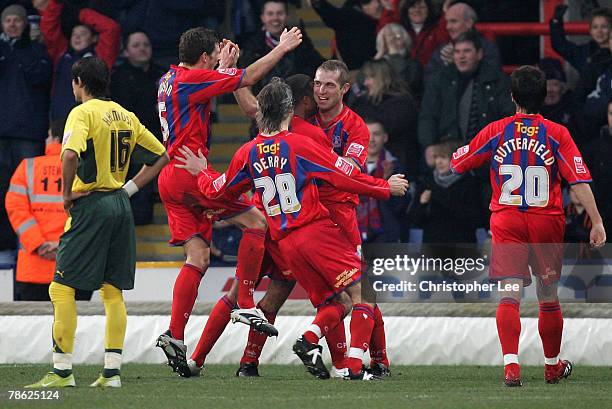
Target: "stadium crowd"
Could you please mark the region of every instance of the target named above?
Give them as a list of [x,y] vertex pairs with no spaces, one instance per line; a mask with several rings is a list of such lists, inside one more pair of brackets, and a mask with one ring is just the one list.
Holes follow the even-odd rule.
[[[357,211],[363,242],[408,242],[413,228],[422,229],[424,242],[476,242],[476,228],[487,228],[490,191],[487,171],[455,176],[449,169],[452,152],[469,142],[486,124],[513,114],[516,109],[510,95],[510,80],[501,67],[514,53],[483,37],[475,28],[480,14],[487,14],[487,1],[384,0],[348,0],[341,6],[327,0],[280,1],[268,0],[113,0],[0,0],[2,31],[0,35],[0,90],[6,101],[0,113],[0,251],[17,249],[35,254],[46,260],[53,259],[59,234],[55,229],[39,226],[11,198],[11,193],[30,188],[10,179],[23,159],[45,154],[45,138],[60,135],[68,114],[75,105],[72,89],[71,67],[76,61],[94,55],[100,57],[113,72],[108,96],[132,112],[161,140],[157,103],[158,81],[171,64],[176,64],[179,36],[187,29],[200,26],[216,29],[242,47],[238,67],[246,67],[275,47],[284,28],[292,21],[289,11],[308,2],[335,35],[332,47],[333,57],[344,61],[352,72],[352,86],[344,102],[365,119],[370,133],[367,172],[378,177],[389,177],[392,173],[404,172],[411,183],[410,195],[385,202],[363,196]],[[537,59],[538,49],[525,49],[523,54],[537,56],[529,63],[538,66],[546,75],[548,92],[542,116],[567,126],[583,154],[593,177],[593,189],[606,226],[612,226],[612,169],[606,161],[612,156],[612,11],[604,8],[583,10],[590,23],[589,41],[579,44],[567,39],[563,24],[567,6],[558,6],[550,23],[552,48],[571,65],[572,79],[560,59],[550,58]],[[253,90],[254,94],[273,77],[305,74],[311,77],[323,60],[302,26],[303,43],[284,58]],[[578,200],[567,195],[567,241],[588,242],[589,220]],[[156,188],[153,183],[131,198],[136,224],[151,223]],[[143,165],[133,162],[128,179]],[[516,15],[530,2],[517,2]],[[34,283],[45,283],[39,276]]]

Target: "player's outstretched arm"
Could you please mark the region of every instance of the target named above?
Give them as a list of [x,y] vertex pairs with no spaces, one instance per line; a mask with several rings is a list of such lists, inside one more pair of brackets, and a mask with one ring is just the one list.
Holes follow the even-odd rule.
[[278,45],[273,50],[250,65],[246,68],[246,72],[241,84],[242,87],[247,86],[251,86],[258,82],[265,75],[288,53],[298,47],[302,41],[302,32],[296,27],[289,30],[285,29],[281,35]]
[[586,183],[573,184],[571,188],[580,202],[584,207],[592,223],[592,226],[590,234],[590,243],[595,247],[600,247],[604,245],[606,241],[606,235],[602,219],[600,215],[590,186]]
[[238,104],[245,115],[251,119],[255,119],[258,107],[257,99],[256,99],[249,87],[244,87],[234,91],[234,96]]

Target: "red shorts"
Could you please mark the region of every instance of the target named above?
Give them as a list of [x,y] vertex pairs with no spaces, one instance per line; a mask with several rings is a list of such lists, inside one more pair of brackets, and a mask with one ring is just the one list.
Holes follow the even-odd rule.
[[212,224],[213,220],[231,218],[249,210],[253,205],[249,198],[245,195],[234,201],[229,201],[225,199],[208,199],[200,191],[197,184],[197,178],[186,171],[173,167],[176,162],[172,161],[161,170],[158,180],[159,193],[166,210],[171,238],[170,245],[182,245],[192,237],[199,236],[210,244],[212,237]]
[[546,284],[558,281],[561,272],[564,244],[565,217],[561,215],[549,215],[510,211],[502,211],[491,214],[492,250],[492,258],[489,276],[493,280],[500,280],[510,278],[522,278],[524,286],[530,285],[532,280],[529,269]]
[[265,253],[262,261],[260,273],[260,278],[267,275],[271,280],[293,282],[295,279],[290,269],[285,262],[280,250],[278,241],[273,241],[270,236],[269,231],[266,235],[265,244]]
[[329,219],[323,219],[315,221],[292,232],[280,241],[279,246],[284,258],[297,281],[306,291],[312,304],[317,308],[327,302],[350,286],[361,280],[361,261],[354,248],[338,226]]
[[349,241],[355,248],[362,244],[358,223],[355,204],[349,203],[325,203],[324,205],[329,211],[331,220],[337,225],[338,225]]

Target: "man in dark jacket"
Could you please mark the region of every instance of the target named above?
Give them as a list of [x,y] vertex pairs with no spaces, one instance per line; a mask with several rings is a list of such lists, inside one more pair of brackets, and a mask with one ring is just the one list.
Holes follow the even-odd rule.
[[42,155],[44,151],[44,141],[47,135],[48,123],[48,95],[52,71],[51,63],[43,45],[30,41],[26,12],[22,6],[13,5],[4,9],[1,16],[2,30],[0,37],[0,92],[5,102],[0,112],[0,250],[14,249],[16,242],[5,211],[4,200],[9,184],[9,179],[22,159]]
[[[247,41],[240,45],[241,51],[239,66],[247,66],[270,52],[278,43],[281,34],[287,26],[289,15],[286,1],[280,0],[268,0],[263,2],[260,17],[264,28],[246,37]],[[302,44],[293,51],[285,55],[281,61],[259,82],[253,88],[254,95],[274,77],[285,78],[295,74],[303,74],[313,77],[316,69],[323,61],[322,57],[314,48],[304,29],[300,27],[302,34]]]
[[[152,60],[152,48],[147,34],[142,31],[135,31],[126,34],[124,42],[126,61],[114,69],[112,74],[110,88],[112,100],[118,103],[130,111],[135,113],[143,125],[148,129],[161,141],[161,131],[157,106],[157,93],[159,80],[166,70]],[[140,225],[151,223],[153,215],[153,196],[156,183],[149,183],[130,198],[135,224]],[[135,156],[131,161],[128,173],[128,178],[133,176],[142,168],[143,162]]]
[[[458,140],[466,144],[488,123],[512,114],[515,108],[510,96],[510,80],[506,75],[483,61],[483,50],[478,37],[471,31],[460,36],[454,43],[454,64],[446,67],[433,75],[427,84],[419,116],[418,132],[420,145],[425,148],[444,140]],[[431,150],[425,154],[431,166]]]

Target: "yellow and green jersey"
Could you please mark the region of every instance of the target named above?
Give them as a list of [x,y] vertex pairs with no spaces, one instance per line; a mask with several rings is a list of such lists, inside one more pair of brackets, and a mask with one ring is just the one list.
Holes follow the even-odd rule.
[[63,138],[62,157],[65,150],[73,150],[79,157],[79,162],[72,190],[76,192],[98,191],[109,191],[121,188],[125,181],[131,159],[151,166],[165,151],[163,145],[143,126],[135,115],[111,100],[92,99],[72,109],[68,117]]

